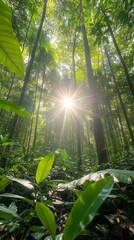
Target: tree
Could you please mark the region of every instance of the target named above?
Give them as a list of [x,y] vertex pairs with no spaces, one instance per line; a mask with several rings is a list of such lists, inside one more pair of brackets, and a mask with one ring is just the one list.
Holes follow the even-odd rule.
[[[105,143],[105,139],[102,126],[101,120],[99,117],[99,109],[97,101],[95,98],[97,98],[97,88],[95,83],[95,79],[94,79],[92,66],[91,59],[90,50],[89,48],[87,36],[84,21],[84,20],[83,16],[81,21],[82,21],[81,25],[83,38],[85,54],[87,70],[88,81],[90,90],[89,97],[91,97],[92,104],[91,106],[93,115],[94,129],[94,133],[96,145],[97,150],[98,160],[99,165],[101,165],[108,162],[106,147]],[[82,15],[82,5],[80,2],[80,8]]]
[[[34,44],[34,46],[32,50],[31,57],[28,65],[27,68],[24,80],[24,83],[22,88],[20,97],[18,103],[21,107],[23,105],[23,101],[25,96],[25,93],[29,78],[33,63],[37,47],[38,43],[42,28],[45,16],[46,10],[46,8],[47,0],[45,0],[44,3],[42,14],[42,15],[40,23],[36,37]],[[15,128],[17,123],[18,117],[16,114],[11,125],[11,127],[9,135],[9,139],[13,139],[12,138],[14,134]]]

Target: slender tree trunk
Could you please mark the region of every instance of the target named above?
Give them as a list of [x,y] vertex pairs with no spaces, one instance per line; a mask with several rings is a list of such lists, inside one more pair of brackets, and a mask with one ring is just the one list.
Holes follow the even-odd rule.
[[10,96],[10,94],[12,90],[15,78],[15,74],[14,74],[12,79],[10,87],[6,98],[7,102]]
[[39,115],[41,102],[42,98],[43,91],[45,76],[45,67],[44,65],[42,80],[42,84],[40,93],[38,105],[37,110],[36,121],[35,126],[34,137],[33,144],[33,148],[36,144],[37,133],[38,125]]
[[106,13],[104,9],[102,9],[102,12],[105,18],[106,24],[107,22],[108,29],[113,40],[114,45],[118,54],[120,60],[125,74],[127,82],[128,82],[128,85],[133,96],[134,98],[134,88],[132,82],[130,78],[126,64],[123,58],[119,47],[116,41],[112,28],[109,22],[108,15],[107,17]]
[[[84,45],[85,54],[87,71],[88,82],[90,90],[89,94],[90,94],[92,100],[91,106],[93,115],[94,133],[96,146],[98,158],[98,164],[101,165],[104,163],[108,163],[107,150],[106,151],[105,139],[102,124],[101,120],[99,117],[99,109],[98,104],[96,100],[97,96],[97,91],[95,83],[95,79],[94,79],[92,66],[91,61],[90,51],[89,47],[88,42],[86,31],[83,19],[82,20],[81,26],[82,30],[82,33]],[[79,7],[81,8],[80,11],[82,14],[82,5]]]
[[51,129],[51,121],[50,119],[48,123],[47,121],[47,126],[48,128],[46,134],[45,141],[45,145],[48,149],[50,143],[50,139]]
[[[78,118],[75,119],[76,123],[76,127],[77,139],[77,145],[78,161],[78,168],[80,167],[82,162],[81,161],[81,154],[82,156],[81,149],[81,124]],[[77,89],[77,83],[76,76],[75,61],[75,56],[76,40],[76,31],[75,29],[74,42],[73,47],[72,58],[73,68],[73,72],[74,78],[73,76],[74,84],[74,91],[78,90]]]
[[32,14],[27,27],[25,36],[24,41],[22,47],[22,53],[23,53],[25,45],[27,39],[30,26],[32,21],[33,13]]
[[124,145],[128,148],[129,147],[128,142],[126,138],[124,130],[122,121],[121,116],[119,110],[120,109],[117,109],[117,113],[120,125],[121,129],[122,137],[123,137]]
[[[25,73],[24,83],[22,88],[21,93],[18,104],[21,106],[23,105],[23,101],[25,96],[26,89],[28,82],[29,78],[33,63],[37,47],[38,43],[42,28],[45,16],[46,10],[46,8],[47,0],[45,0],[44,3],[43,12],[42,10],[42,15],[40,23],[36,37],[33,49],[32,48],[31,58],[27,67],[26,74]],[[13,121],[11,125],[11,128],[9,134],[9,139],[12,139],[13,137],[17,122],[18,118],[17,114],[16,116],[15,114]]]
[[104,46],[105,52],[108,62],[112,76],[113,80],[115,85],[116,91],[118,95],[121,107],[123,111],[126,122],[130,136],[133,144],[134,144],[134,137],[132,129],[130,124],[129,121],[125,107],[123,102],[122,99],[119,88],[118,87],[115,75],[114,74],[111,63],[108,53],[107,48],[106,50],[106,46]]
[[[111,123],[113,127],[114,133],[115,131],[115,136],[117,140],[118,145],[118,149],[117,147],[116,141],[113,143],[116,145],[115,148],[117,148],[120,153],[121,145],[120,139],[119,137],[119,133],[116,126],[115,121],[113,114],[113,112],[111,106],[109,98],[107,101],[108,112],[110,113],[111,117]],[[107,80],[108,78],[106,71],[105,66],[103,55],[103,52],[101,48],[102,58],[102,62],[104,73],[105,79],[106,81],[103,81],[104,89],[106,96],[109,96],[109,94],[112,94],[108,91],[109,85],[108,80],[107,82]],[[107,83],[108,83],[107,85],[106,83]]]
[[[98,75],[100,86],[101,90],[102,88],[103,95],[106,99],[105,105],[104,103],[103,105],[103,109],[104,113],[108,113],[109,114],[105,114],[104,119],[106,127],[105,126],[106,131],[107,135],[106,133],[107,138],[106,141],[107,139],[110,141],[108,141],[113,149],[113,152],[116,153],[117,153],[117,144],[113,128],[113,124],[111,120],[111,116],[110,116],[112,113],[109,108],[110,102],[109,98],[108,97],[107,87],[105,83],[106,83],[106,75],[105,68],[104,71],[105,75],[103,75],[102,75],[101,71],[98,71]],[[104,62],[103,64],[103,69],[104,67]],[[109,144],[106,145],[109,146]],[[110,138],[109,136],[110,134]],[[105,79],[104,77],[105,76]]]
[[38,70],[36,74],[36,84],[35,91],[34,102],[33,106],[32,117],[30,125],[29,135],[28,138],[28,142],[27,147],[28,145],[27,149],[29,149],[31,141],[32,135],[33,126],[34,120],[35,110],[37,95],[38,81],[39,77],[40,67],[42,65],[39,64]]

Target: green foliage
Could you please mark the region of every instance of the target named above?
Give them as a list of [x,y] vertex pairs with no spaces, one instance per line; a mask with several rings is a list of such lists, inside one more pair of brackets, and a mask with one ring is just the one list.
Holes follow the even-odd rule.
[[54,160],[54,154],[51,154],[44,157],[41,157],[40,162],[37,169],[36,174],[36,182],[39,184],[46,178],[52,167]]
[[29,199],[19,195],[8,193],[3,193],[5,194],[0,194],[0,197],[9,198],[13,198],[23,200],[30,204],[32,207],[33,205],[33,201]]
[[85,183],[87,181],[97,181],[106,176],[107,175],[111,175],[113,177],[114,181],[115,182],[119,182],[129,184],[132,180],[134,177],[134,171],[127,170],[113,169],[107,169],[105,170],[100,171],[93,173],[91,173],[77,180],[71,181],[70,183],[60,184],[58,186],[59,188],[64,189],[69,188],[67,189],[72,189],[76,188],[77,185],[81,185]]
[[107,177],[102,179],[97,182],[92,184],[84,190],[84,191],[79,197],[76,201],[67,220],[64,231],[64,240],[72,240],[76,238],[85,228],[92,220],[95,216],[97,211],[111,191],[113,186],[113,178],[111,177]]
[[10,181],[7,176],[3,175],[1,176],[0,177],[0,191],[5,188],[5,187],[9,185]]
[[4,64],[5,66],[9,67],[10,70],[16,73],[19,77],[23,78],[24,76],[24,67],[22,58],[18,42],[16,37],[14,33],[12,28],[11,15],[11,11],[7,4],[4,3],[3,0],[1,0],[0,3],[0,63]]
[[[75,192],[75,198],[78,197],[79,198],[73,200],[74,204],[68,215],[66,222],[64,224],[64,229],[56,235],[56,231],[57,227],[56,225],[55,216],[51,209],[55,210],[56,205],[53,206],[54,202],[54,187],[53,180],[44,179],[46,178],[52,167],[54,160],[54,154],[50,154],[43,157],[41,157],[35,172],[35,180],[33,177],[31,181],[24,179],[20,178],[16,178],[12,176],[7,176],[3,175],[1,178],[0,186],[3,193],[0,196],[1,199],[14,199],[19,201],[23,201],[28,205],[28,209],[23,212],[19,211],[19,215],[17,212],[17,206],[14,210],[9,204],[9,207],[1,205],[0,210],[1,218],[7,220],[9,217],[9,226],[14,221],[22,221],[22,216],[24,219],[24,223],[30,225],[29,230],[30,231],[34,232],[35,239],[39,239],[43,236],[47,236],[44,240],[72,240],[79,236],[87,226],[87,225],[91,224],[101,206],[109,195],[113,199],[114,195],[110,194],[113,188],[114,182],[122,182],[122,184],[126,184],[130,183],[130,180],[134,177],[134,173],[131,171],[126,171],[114,169],[110,169],[101,171],[94,173],[89,174],[79,179],[66,184],[58,184],[58,189],[56,186],[56,191],[66,191],[65,188],[70,189],[71,187],[73,195]],[[4,190],[10,183],[19,184],[24,191],[16,188],[17,192],[19,190],[20,194],[8,193],[7,194]],[[38,217],[45,228],[44,230],[40,231],[40,226],[32,225],[32,221]],[[65,149],[62,153],[62,157],[66,159],[66,152]],[[30,196],[34,196],[33,201],[29,195],[29,190],[30,192]],[[52,192],[53,200],[50,197],[50,192]],[[32,163],[37,165],[37,159]],[[64,207],[67,200],[64,201],[62,203]],[[48,231],[52,235],[48,237]],[[16,229],[17,225],[15,223],[14,228]],[[78,185],[81,190],[78,190]],[[39,186],[36,184],[40,184]]]
[[52,236],[53,238],[53,240],[55,240],[56,232],[56,226],[55,219],[54,215],[50,209],[42,203],[40,201],[38,204],[37,202],[35,208],[38,216],[43,225],[44,225]]
[[8,206],[10,207],[3,206],[5,205],[0,205],[0,217],[3,218],[8,218],[12,217],[19,218],[19,216],[16,212],[16,209],[12,208],[12,205]]
[[0,108],[10,112],[14,112],[18,115],[24,117],[30,117],[30,114],[22,107],[8,101],[1,99],[0,100]]
[[[7,136],[10,123],[5,123],[7,115],[1,111],[1,117],[3,121],[0,138],[0,159],[1,163],[0,190],[0,201],[4,203],[0,205],[0,233],[3,239],[14,238],[18,239],[23,238],[42,240],[72,240],[76,238],[81,239],[116,239],[106,235],[106,228],[110,229],[110,235],[114,229],[114,225],[106,223],[112,220],[122,233],[126,230],[130,232],[128,226],[133,220],[133,186],[134,172],[127,169],[133,169],[133,150],[131,149],[128,131],[116,91],[104,51],[103,42],[108,46],[108,50],[114,72],[117,79],[117,83],[131,124],[133,123],[132,108],[129,89],[125,80],[121,66],[111,38],[105,18],[102,12],[103,8],[108,18],[109,22],[132,78],[133,74],[132,8],[133,1],[82,1],[84,22],[91,51],[91,59],[97,92],[95,98],[98,103],[98,110],[92,113],[91,109],[92,101],[92,93],[90,97],[87,85],[87,76],[80,22],[79,1],[53,1],[49,4],[47,21],[48,29],[44,29],[41,35],[30,76],[29,87],[25,93],[24,105],[33,113],[32,121],[23,118],[23,123],[18,121],[15,141],[10,142],[1,135]],[[24,68],[17,40],[12,29],[11,23],[23,47],[26,63],[29,59],[29,55],[32,51],[39,22],[39,18],[42,8],[43,1],[9,1],[13,10],[13,17],[11,22],[11,12],[8,6],[1,0],[0,5],[0,62],[22,78],[24,74]],[[113,169],[98,171],[97,156],[95,150],[93,123],[93,116],[101,117],[103,123],[110,164]],[[76,98],[76,108],[66,111],[53,107],[53,99],[68,93]],[[0,108],[28,118],[30,114],[20,107],[4,100],[0,100]],[[5,99],[11,78],[10,73],[1,68],[0,76],[2,89],[2,95]],[[8,97],[17,102],[22,82],[13,82],[12,94]],[[117,215],[123,214],[123,227],[125,210],[129,216],[129,210],[132,220],[128,219],[126,229],[121,230],[122,222]],[[80,123],[80,143],[82,153],[79,157],[76,124],[77,119]],[[34,149],[30,147],[33,141],[34,130],[37,131],[37,140]],[[93,228],[102,233],[99,237],[91,232]],[[73,78],[76,74],[77,88],[75,90]],[[57,148],[55,160],[52,152]],[[112,218],[111,213],[115,213],[115,223]],[[37,117],[37,111],[39,104],[41,108]],[[36,121],[38,117],[38,128],[35,129]],[[72,52],[74,56],[74,67],[72,63]],[[44,86],[40,83],[44,77]],[[78,165],[80,156],[82,165]],[[76,39],[73,38],[76,31]],[[100,216],[100,222],[96,221]],[[23,143],[23,148],[19,142]],[[101,169],[106,166],[101,165]],[[5,85],[5,77],[7,80]]]
[[60,153],[62,158],[65,163],[68,158],[68,155],[66,151],[66,149],[63,149]]
[[16,178],[11,176],[7,176],[9,180],[17,182],[25,187],[29,189],[32,189],[33,187],[33,186],[30,181],[23,179]]

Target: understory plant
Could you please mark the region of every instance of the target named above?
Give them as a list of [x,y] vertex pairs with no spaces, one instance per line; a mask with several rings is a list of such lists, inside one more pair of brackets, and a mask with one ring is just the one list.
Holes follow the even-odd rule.
[[[4,235],[6,237],[13,232],[23,226],[27,229],[23,233],[24,237],[20,239],[24,239],[28,231],[33,231],[36,237],[35,239],[41,239],[41,237],[45,236],[45,240],[73,240],[83,232],[87,225],[89,225],[96,215],[100,207],[105,200],[109,195],[113,187],[115,182],[130,183],[134,176],[134,171],[125,170],[127,171],[122,170],[110,169],[99,171],[95,173],[91,173],[79,179],[75,180],[71,182],[63,183],[58,183],[50,179],[48,175],[53,165],[55,156],[54,154],[50,154],[40,158],[35,175],[35,180],[31,181],[24,179],[17,178],[13,176],[4,174],[0,178],[0,189],[2,193],[0,195],[1,199],[0,210],[0,220],[2,225],[9,227],[9,233]],[[75,195],[73,206],[70,210],[67,218],[64,224],[62,231],[56,234],[57,230],[55,208],[53,204],[53,200],[49,199],[50,192],[53,196],[55,191],[64,191],[68,189],[72,191]],[[20,194],[6,192],[7,189],[12,189],[14,185],[13,183],[21,185],[27,190],[22,192],[21,196]],[[25,201],[24,208],[19,206],[21,201]],[[15,201],[8,203],[7,199],[15,199]],[[44,227],[43,230],[39,225],[40,221]],[[36,219],[37,224],[33,225],[34,220]],[[7,201],[2,201],[5,197]],[[12,186],[9,188],[9,184]]]

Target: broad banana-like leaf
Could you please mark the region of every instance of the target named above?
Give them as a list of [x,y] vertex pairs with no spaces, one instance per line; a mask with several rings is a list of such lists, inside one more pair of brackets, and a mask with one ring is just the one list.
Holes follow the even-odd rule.
[[85,183],[87,181],[97,181],[104,177],[107,174],[111,175],[113,178],[114,182],[120,182],[128,184],[129,183],[134,179],[134,171],[128,170],[112,169],[105,169],[107,170],[102,170],[97,172],[88,174],[81,178],[76,180],[74,180],[68,183],[62,183],[58,184],[58,188],[60,189],[64,189],[69,188],[67,189],[72,189],[76,188],[77,185],[81,185]]
[[65,226],[63,239],[66,240],[72,240],[76,238],[92,220],[95,216],[99,208],[111,191],[113,186],[114,182],[112,177],[106,177],[92,184],[84,190],[84,191],[78,198],[74,204],[74,205],[67,219]]
[[12,28],[12,23],[11,18],[12,14],[10,9],[8,5],[3,2],[5,1],[1,0],[0,3],[0,64],[4,64],[6,66],[12,71],[22,78],[24,77],[24,66],[18,41]]

